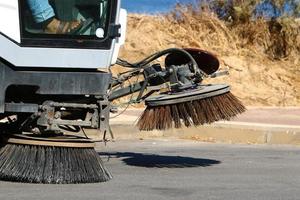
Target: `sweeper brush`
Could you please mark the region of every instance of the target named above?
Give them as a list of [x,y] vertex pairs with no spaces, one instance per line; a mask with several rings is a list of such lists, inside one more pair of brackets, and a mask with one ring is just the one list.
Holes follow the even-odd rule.
[[207,85],[205,86],[201,86],[197,89],[189,90],[180,93],[170,94],[163,94],[152,98],[148,98],[146,102],[147,108],[141,116],[137,124],[140,130],[149,131],[156,129],[159,130],[164,130],[172,128],[178,128],[196,126],[207,124],[222,120],[230,120],[237,115],[244,112],[245,108],[242,104],[230,91],[229,86],[223,85]]
[[[144,69],[144,81],[131,88],[138,88],[141,90],[137,101],[144,100],[147,107],[139,119],[137,125],[140,131],[163,130],[174,128],[178,128],[196,126],[207,124],[222,120],[230,120],[239,114],[243,113],[246,109],[238,98],[235,97],[230,91],[230,86],[223,84],[218,84],[206,85],[201,82],[206,78],[215,78],[223,75],[227,75],[228,71],[218,71],[219,67],[219,61],[212,53],[198,49],[169,49],[155,54],[138,63],[132,64],[119,60],[119,64],[127,67],[131,67],[140,69]],[[149,63],[158,58],[166,55],[164,70],[159,64],[149,65]],[[149,91],[144,97],[140,94],[145,87],[137,87],[140,85],[147,85]],[[149,96],[155,92],[158,94]]]
[[14,182],[37,183],[50,184],[66,184],[89,183],[105,182],[112,178],[109,172],[105,168],[98,154],[94,149],[95,143],[85,139],[72,137],[70,138],[40,138],[31,136],[19,135],[13,135],[8,138],[3,138],[0,150],[0,179],[2,180]]

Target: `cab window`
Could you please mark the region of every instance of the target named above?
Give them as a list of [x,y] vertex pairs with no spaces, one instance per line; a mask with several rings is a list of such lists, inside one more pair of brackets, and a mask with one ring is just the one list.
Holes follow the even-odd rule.
[[[71,47],[73,43],[76,47],[76,44],[86,46],[94,46],[96,42],[103,43],[103,47],[108,45],[107,38],[108,30],[116,12],[116,1],[110,0],[20,0],[21,6],[20,10],[21,14],[21,20],[23,45],[25,44],[36,46],[50,45],[66,47]],[[89,42],[89,40],[94,40],[95,42]],[[101,44],[97,46],[101,48]]]

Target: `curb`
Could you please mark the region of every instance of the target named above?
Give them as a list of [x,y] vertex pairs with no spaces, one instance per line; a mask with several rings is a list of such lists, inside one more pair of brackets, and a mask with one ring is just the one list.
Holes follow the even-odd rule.
[[156,131],[146,132],[144,131],[140,132],[134,125],[134,121],[114,121],[111,125],[112,130],[117,140],[118,139],[136,139],[161,138],[188,139],[206,142],[226,143],[255,144],[279,144],[296,145],[300,145],[300,126],[279,125],[261,124],[255,123],[233,122],[218,122],[211,125],[205,125],[200,127],[196,127],[179,129],[173,129],[165,131]]

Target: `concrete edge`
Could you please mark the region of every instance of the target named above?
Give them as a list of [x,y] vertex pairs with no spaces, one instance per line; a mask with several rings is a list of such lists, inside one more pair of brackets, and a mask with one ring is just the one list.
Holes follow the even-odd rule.
[[111,125],[114,134],[117,139],[137,139],[160,138],[188,139],[206,142],[236,143],[243,144],[279,144],[296,145],[300,145],[300,126],[276,125],[252,123],[236,122],[218,122],[211,125],[205,125],[200,127],[196,127],[179,129],[174,129],[165,131],[161,131],[141,132],[136,128],[133,121],[114,121]]

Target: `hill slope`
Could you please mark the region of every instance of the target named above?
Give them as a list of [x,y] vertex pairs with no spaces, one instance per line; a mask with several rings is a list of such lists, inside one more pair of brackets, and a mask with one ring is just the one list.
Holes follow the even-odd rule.
[[292,35],[288,37],[286,35],[290,29],[273,30],[270,24],[262,20],[236,26],[230,26],[220,20],[210,13],[204,13],[200,14],[189,12],[181,12],[179,18],[177,14],[172,13],[167,16],[129,15],[127,38],[126,43],[121,52],[120,57],[132,61],[136,61],[155,52],[166,48],[175,47],[194,47],[204,49],[212,52],[218,56],[222,64],[222,68],[228,68],[230,72],[230,76],[207,81],[211,82],[225,82],[231,84],[234,92],[247,106],[300,106],[300,24],[295,21],[292,24]]

